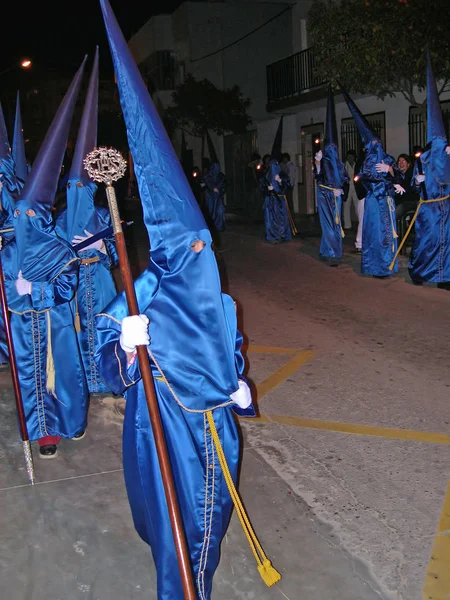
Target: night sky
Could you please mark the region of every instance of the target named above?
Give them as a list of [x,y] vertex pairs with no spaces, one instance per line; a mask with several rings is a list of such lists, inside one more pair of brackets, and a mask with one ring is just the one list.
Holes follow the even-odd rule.
[[[111,68],[103,22],[98,0],[45,0],[40,2],[13,0],[8,3],[7,16],[0,31],[0,72],[17,62],[23,57],[32,58],[35,70],[55,69],[71,73],[78,67],[85,53],[92,56],[96,45],[100,45],[101,57],[100,69],[107,70]],[[124,34],[127,39],[143,25],[152,15],[170,12],[183,2],[181,0],[109,0]],[[6,82],[3,75],[0,84],[4,86]]]

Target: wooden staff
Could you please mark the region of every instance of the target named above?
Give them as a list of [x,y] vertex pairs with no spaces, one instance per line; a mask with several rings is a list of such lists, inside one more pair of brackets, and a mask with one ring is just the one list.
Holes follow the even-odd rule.
[[25,459],[26,468],[29,479],[33,486],[35,482],[34,467],[24,410],[20,386],[10,322],[2,265],[0,258],[0,299],[9,356],[9,360],[11,372],[17,412]]
[[[188,551],[175,487],[156,394],[147,348],[140,344],[137,348],[137,354],[152,428],[154,437],[175,545],[184,593],[185,600],[196,600],[197,596],[195,591]],[[103,147],[95,149],[87,155],[84,161],[85,167],[92,180],[105,183],[107,196],[113,227],[119,261],[119,266],[128,307],[129,315],[134,316],[140,314],[123,233],[113,182],[118,180],[124,175],[127,164],[118,150]]]

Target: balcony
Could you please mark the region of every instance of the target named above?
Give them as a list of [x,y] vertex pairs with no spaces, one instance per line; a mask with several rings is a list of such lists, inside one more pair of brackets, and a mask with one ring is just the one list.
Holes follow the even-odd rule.
[[267,108],[268,111],[277,111],[281,109],[294,106],[304,102],[309,102],[324,95],[324,87],[327,81],[319,77],[315,74],[315,60],[312,47],[271,64],[266,67],[267,83],[267,95],[268,99]]

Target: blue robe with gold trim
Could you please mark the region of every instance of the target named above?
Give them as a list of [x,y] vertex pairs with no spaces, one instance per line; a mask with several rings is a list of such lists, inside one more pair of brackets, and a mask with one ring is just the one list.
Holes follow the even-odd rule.
[[[447,139],[434,139],[431,147],[424,152],[421,157],[425,179],[424,185],[417,188],[423,200],[446,198],[440,201],[422,204],[418,211],[415,223],[415,235],[409,265],[409,272],[412,279],[417,282],[433,282],[437,283],[450,282],[450,157],[446,153]],[[418,165],[415,166],[414,178],[418,171]]]
[[[135,283],[140,310],[150,318],[151,350],[178,398],[175,398],[162,378],[159,368],[152,362],[153,376],[191,560],[199,600],[210,600],[213,575],[219,562],[220,544],[228,525],[232,504],[219,463],[207,422],[206,411],[213,410],[214,419],[233,479],[236,481],[239,456],[239,440],[229,398],[236,386],[235,381],[214,380],[214,364],[232,359],[235,369],[234,380],[243,373],[244,363],[241,353],[242,337],[237,330],[235,307],[230,297],[222,294],[222,301],[228,327],[224,337],[227,341],[222,357],[210,355],[211,379],[204,378],[195,368],[195,356],[184,355],[183,346],[177,342],[178,334],[169,332],[170,310],[181,310],[177,305],[169,308],[170,300],[164,292],[158,294],[163,273],[153,262]],[[98,318],[99,348],[97,356],[100,371],[108,386],[117,394],[125,391],[126,407],[123,440],[123,452],[125,479],[135,526],[141,538],[151,546],[158,574],[158,600],[174,600],[183,597],[174,544],[144,391],[137,362],[128,369],[126,356],[119,343],[122,319],[127,315],[125,300],[121,293]],[[200,297],[197,307],[200,325],[204,308]],[[255,416],[251,406],[247,411],[235,411],[244,416]],[[202,348],[200,336],[197,352],[208,352],[208,348]],[[185,317],[186,334],[191,328],[190,320]]]
[[[107,253],[93,249],[81,251],[79,255],[81,260],[79,276],[79,283],[74,304],[74,310],[79,319],[80,329],[78,337],[87,380],[90,393],[106,393],[110,391],[99,375],[95,359],[95,353],[97,344],[96,317],[111,301],[117,295],[111,271],[118,261],[114,236],[103,239]],[[111,218],[109,212],[105,207],[94,207],[95,218],[90,217],[89,222],[83,221],[84,228],[93,235],[111,226]],[[70,243],[72,240],[67,239],[67,211],[65,210],[58,217],[56,223],[56,233]],[[74,231],[68,232],[71,238],[76,234],[85,236],[83,228],[79,227]]]
[[[271,243],[276,243],[288,241],[292,240],[292,231],[289,216],[289,210],[285,193],[288,185],[286,177],[281,171],[280,165],[276,161],[272,161],[268,171],[260,180],[260,188],[264,195],[265,240]],[[281,181],[276,180],[277,175],[280,177]]]
[[[47,281],[34,282],[31,295],[19,296],[15,286],[19,268],[15,241],[11,241],[1,252],[8,304],[11,315],[11,324],[27,426],[30,439],[35,440],[48,435],[70,438],[85,430],[88,404],[88,392],[74,326],[74,316],[70,304],[78,283],[78,259],[67,249],[67,262],[61,265],[58,275]],[[54,364],[54,387],[49,388],[49,375]]]
[[[395,209],[393,184],[397,182],[401,184],[401,179],[394,159],[385,153],[380,140],[376,139],[366,145],[366,156],[361,170],[359,174],[367,190],[365,201],[362,240],[362,252],[361,273],[379,277],[386,277],[398,271],[398,260],[391,271],[389,268],[397,250],[397,241]],[[394,176],[382,173],[377,173],[375,165],[382,162],[390,166],[394,169]]]

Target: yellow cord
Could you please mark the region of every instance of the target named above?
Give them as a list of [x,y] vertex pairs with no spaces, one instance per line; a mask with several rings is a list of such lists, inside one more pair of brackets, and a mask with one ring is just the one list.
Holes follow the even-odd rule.
[[[341,234],[342,238],[345,238],[345,233],[341,223],[341,217],[340,219],[339,209],[336,196],[334,196],[335,206],[335,220],[336,224],[340,226]],[[338,189],[321,184],[317,185],[322,188],[333,192]]]
[[213,412],[207,411],[207,417],[211,433],[223,474],[238,517],[258,566],[258,570],[265,584],[270,587],[281,581],[281,575],[272,565],[265,554],[263,549],[259,542],[250,522],[238,493],[236,489],[231,475],[228,466],[214,421]]
[[47,350],[46,373],[46,388],[48,393],[54,395],[55,393],[55,368],[52,350],[52,345],[51,322],[50,311],[47,311],[46,315],[47,323]]
[[444,201],[450,198],[450,194],[441,198],[425,200],[420,198],[418,205],[405,235],[401,241],[393,260],[390,266],[389,265],[389,270],[393,270],[396,261],[402,249],[405,244],[410,233],[413,227],[417,217],[420,209],[423,204],[429,204]]

